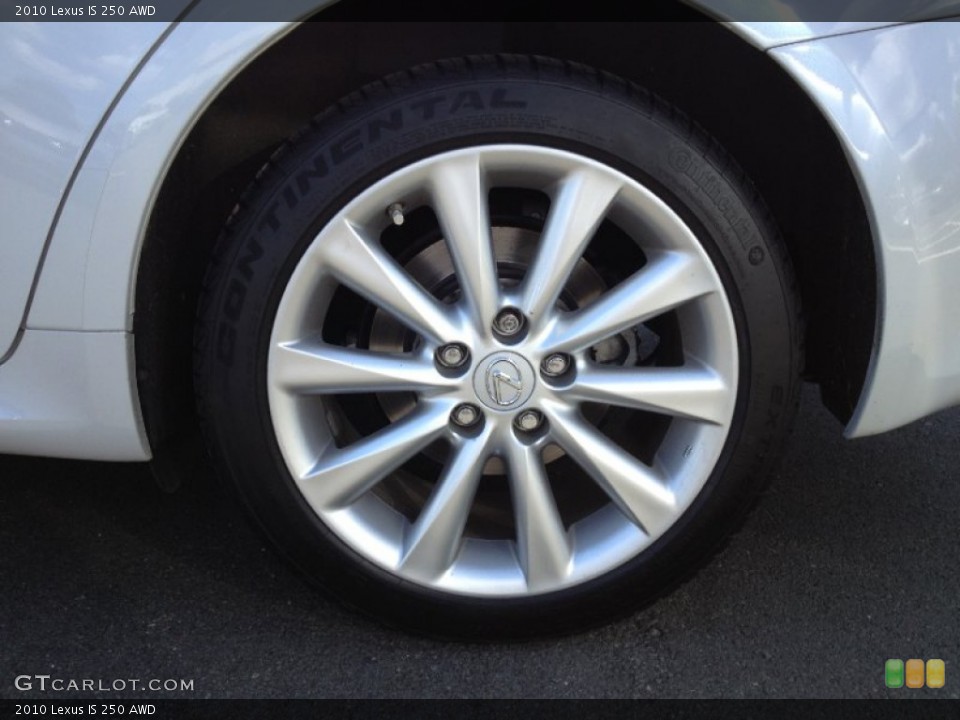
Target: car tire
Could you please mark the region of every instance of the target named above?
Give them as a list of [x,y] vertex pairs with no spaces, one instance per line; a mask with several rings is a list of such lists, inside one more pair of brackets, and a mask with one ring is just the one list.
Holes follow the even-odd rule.
[[722,148],[674,107],[626,81],[579,65],[531,56],[470,57],[429,64],[372,83],[328,109],[276,152],[237,207],[214,253],[198,318],[195,365],[198,404],[212,456],[277,548],[312,579],[344,602],[390,624],[430,635],[479,639],[552,635],[604,623],[651,601],[699,567],[743,520],[779,453],[797,402],[801,348],[798,298],[787,256],[758,194]]

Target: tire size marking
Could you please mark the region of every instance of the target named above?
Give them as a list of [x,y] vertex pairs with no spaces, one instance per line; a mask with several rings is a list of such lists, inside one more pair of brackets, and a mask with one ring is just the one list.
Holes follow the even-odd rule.
[[[680,146],[673,146],[668,151],[668,162],[671,167],[688,177],[710,200],[728,222],[736,235],[742,249],[749,252],[758,245],[756,232],[748,218],[737,212],[736,205],[725,187],[725,182],[708,164],[696,165],[693,156],[687,148]],[[755,263],[756,253],[751,258],[751,264],[756,265],[762,262],[762,257]]]

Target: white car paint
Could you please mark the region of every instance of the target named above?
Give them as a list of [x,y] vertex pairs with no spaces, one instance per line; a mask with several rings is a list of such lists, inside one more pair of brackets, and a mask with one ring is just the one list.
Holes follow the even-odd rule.
[[57,251],[49,253],[28,318],[27,328],[57,330],[132,331],[133,298],[140,249],[150,211],[167,169],[194,122],[223,85],[259,53],[293,26],[288,23],[205,23],[187,22],[179,24],[145,65],[108,118],[79,173],[50,246]]
[[861,186],[872,223],[880,267],[878,300],[881,304],[878,341],[859,406],[846,431],[849,437],[876,434],[960,402],[960,325],[956,322],[960,301],[960,89],[960,32],[953,22],[929,22],[837,37],[778,48],[771,53],[809,93],[836,130]]
[[863,32],[897,24],[889,22],[868,21],[848,22],[814,22],[791,21],[784,22],[762,21],[742,21],[740,22],[724,22],[728,27],[758,48],[765,50],[784,45],[804,42],[815,39]]
[[0,25],[0,67],[4,68],[0,89],[0,227],[3,239],[0,248],[0,361],[10,353],[18,335],[40,258],[62,197],[67,193],[70,177],[106,110],[132,72],[167,28],[169,23],[133,23],[121,33],[110,23],[21,23]]
[[0,451],[68,458],[132,461],[150,459],[150,451],[143,429],[133,372],[133,335],[123,332],[32,331],[24,333],[12,358],[0,368]]
[[[53,233],[19,345],[0,367],[0,451],[112,460],[150,458],[139,413],[131,345],[135,282],[146,223],[165,172],[194,121],[228,80],[291,27],[288,23],[185,23],[174,26],[128,84],[105,120],[75,176]],[[957,127],[960,72],[956,33],[935,23],[877,28],[833,26],[833,37],[809,39],[817,30],[811,22],[805,30],[738,27],[737,31],[769,52],[791,73],[833,124],[864,191],[873,226],[881,272],[881,316],[869,379],[847,435],[858,436],[887,430],[960,401],[960,336],[948,314],[960,304],[957,244],[960,219],[960,177],[955,162],[942,159],[960,157]],[[30,234],[7,234],[13,207],[3,206],[4,252],[16,258],[20,288],[13,305],[0,304],[0,346],[22,322],[24,276],[33,277],[46,229]],[[66,184],[43,186],[47,205],[41,205],[36,227],[52,223],[55,203]],[[20,307],[11,321],[9,307]]]
[[[137,73],[103,125],[75,177],[47,251],[22,337],[9,362],[0,365],[0,452],[111,460],[148,460],[151,455],[137,401],[131,330],[137,262],[149,213],[166,170],[196,117],[230,78],[292,26],[288,23],[188,23],[177,24]],[[28,268],[20,269],[32,281],[37,254]],[[13,254],[24,241],[8,249]],[[19,326],[22,309],[14,321]]]

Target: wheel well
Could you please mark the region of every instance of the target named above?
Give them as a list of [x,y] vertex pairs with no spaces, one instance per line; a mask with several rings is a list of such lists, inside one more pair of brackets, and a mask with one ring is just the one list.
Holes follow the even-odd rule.
[[797,273],[805,313],[807,379],[820,383],[825,403],[841,421],[849,420],[863,385],[874,339],[876,308],[876,268],[871,235],[862,199],[838,139],[809,99],[775,62],[724,27],[689,11],[691,23],[303,23],[265,52],[230,81],[193,127],[165,178],[148,225],[137,284],[135,321],[137,378],[150,447],[161,464],[196,437],[191,368],[193,327],[198,293],[218,231],[261,166],[279,144],[335,100],[375,78],[426,61],[469,54],[508,52],[545,55],[585,63],[630,79],[674,103],[710,132],[737,160],[759,188],[783,235]]

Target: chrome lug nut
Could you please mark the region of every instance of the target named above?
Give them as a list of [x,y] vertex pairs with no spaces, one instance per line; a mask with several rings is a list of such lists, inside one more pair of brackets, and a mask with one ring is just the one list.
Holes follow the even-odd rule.
[[518,429],[527,432],[531,432],[539,428],[543,421],[543,416],[539,411],[530,409],[522,412],[515,418],[515,424]]
[[513,308],[507,308],[499,312],[494,321],[494,329],[503,336],[512,336],[517,334],[523,326],[523,316],[520,311]]
[[437,350],[436,357],[439,364],[447,368],[457,368],[463,365],[467,360],[469,356],[469,351],[463,344],[457,343],[451,343],[441,347]]
[[480,410],[475,406],[467,403],[463,403],[454,408],[451,414],[451,419],[453,423],[461,427],[469,427],[477,423],[481,416]]
[[541,367],[542,371],[546,376],[553,377],[557,377],[565,373],[570,366],[570,357],[562,353],[555,353],[550,355],[542,362]]

